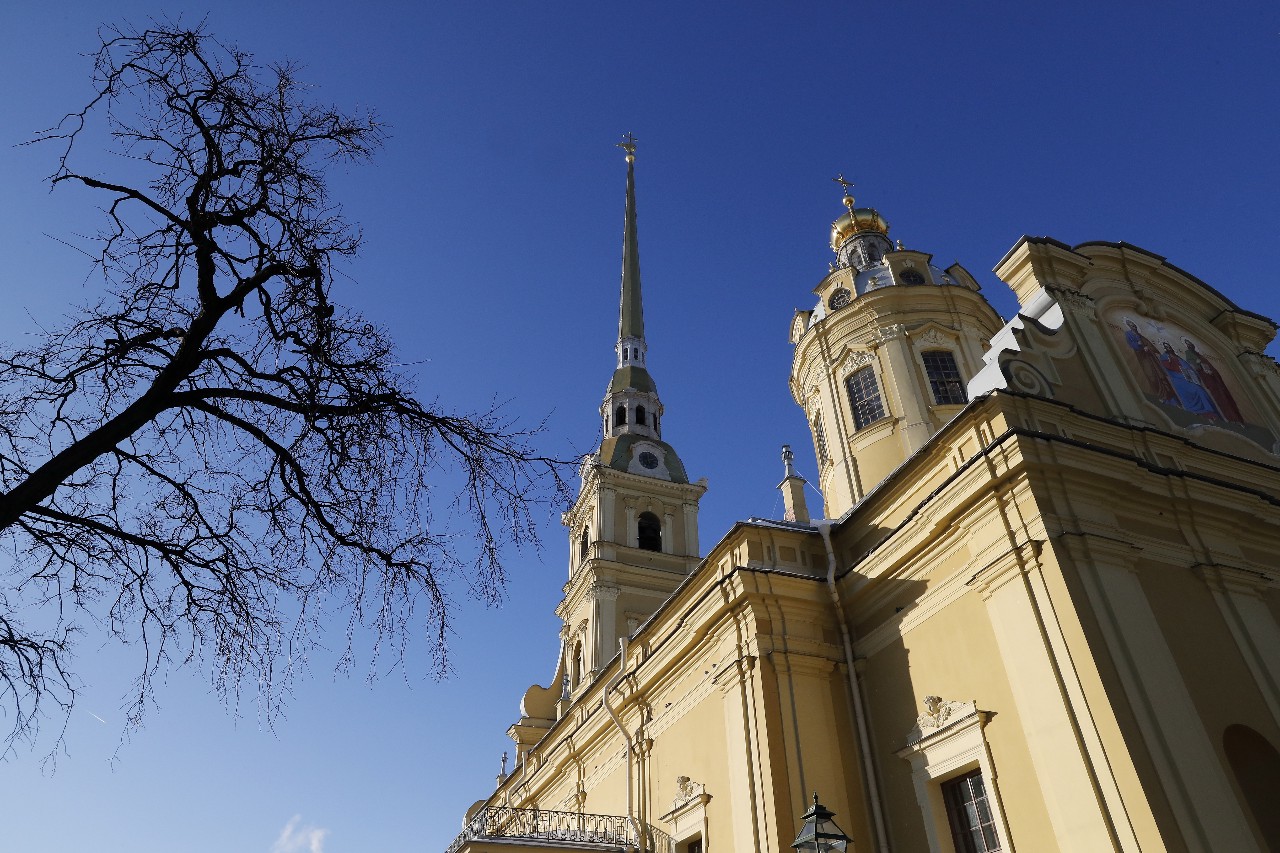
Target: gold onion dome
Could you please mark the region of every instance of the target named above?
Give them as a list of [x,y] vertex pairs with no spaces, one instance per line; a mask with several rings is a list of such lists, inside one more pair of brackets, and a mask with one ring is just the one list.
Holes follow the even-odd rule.
[[890,227],[876,209],[863,207],[855,208],[851,207],[848,212],[833,222],[832,226],[830,246],[835,251],[847,240],[858,233],[873,232],[887,235]]

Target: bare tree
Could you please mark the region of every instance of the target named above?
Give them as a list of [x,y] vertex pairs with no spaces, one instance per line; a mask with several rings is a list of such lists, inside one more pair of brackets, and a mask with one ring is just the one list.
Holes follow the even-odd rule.
[[[149,701],[157,667],[174,663],[207,663],[224,698],[237,696],[242,683],[257,685],[269,711],[288,688],[290,674],[336,611],[346,615],[349,637],[362,624],[396,652],[424,625],[435,666],[444,667],[449,600],[444,576],[458,573],[485,599],[501,595],[501,548],[534,537],[531,504],[547,472],[558,485],[557,462],[536,454],[524,433],[497,413],[453,414],[415,400],[385,332],[330,300],[334,263],[355,253],[361,238],[327,196],[325,170],[335,162],[365,160],[385,136],[377,120],[314,103],[291,65],[264,66],[198,28],[156,23],[147,30],[104,29],[95,64],[95,98],[38,140],[61,145],[53,186],[78,185],[102,194],[107,223],[93,250],[107,294],[32,348],[0,351],[0,536],[11,555],[8,583],[0,590],[0,693],[17,716],[7,746],[32,734],[49,702],[69,708],[76,684],[69,657],[72,634],[89,619],[145,651],[131,716],[136,720]],[[118,181],[76,169],[96,121],[108,130],[123,173]],[[432,491],[453,482],[449,497]]]

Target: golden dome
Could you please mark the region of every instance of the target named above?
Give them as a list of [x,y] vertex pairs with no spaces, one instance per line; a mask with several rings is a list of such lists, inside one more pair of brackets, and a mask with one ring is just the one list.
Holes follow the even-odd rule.
[[871,231],[886,235],[889,230],[889,225],[875,208],[854,208],[833,222],[831,233],[831,249],[836,250],[848,239],[858,233]]

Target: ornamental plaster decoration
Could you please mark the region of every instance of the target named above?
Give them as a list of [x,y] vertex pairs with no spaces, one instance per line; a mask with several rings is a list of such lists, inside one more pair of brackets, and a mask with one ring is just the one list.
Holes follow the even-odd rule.
[[1252,375],[1260,377],[1265,376],[1280,376],[1280,365],[1273,359],[1265,354],[1251,351],[1247,351],[1240,354],[1239,358],[1247,365]]
[[676,778],[677,794],[672,803],[672,811],[680,809],[705,794],[705,787],[703,783],[693,781],[690,777],[682,775]]
[[947,701],[936,695],[929,695],[922,698],[925,711],[917,717],[916,724],[907,737],[908,744],[917,743],[927,736],[957,720],[965,718],[977,712],[976,702]]
[[620,594],[620,589],[612,585],[597,582],[592,584],[589,590],[591,597],[597,600],[609,601],[613,601],[617,600]]
[[807,331],[809,327],[810,320],[813,312],[797,312],[792,322],[790,333],[790,341],[794,344],[798,343]]
[[874,353],[866,350],[851,350],[846,355],[841,365],[840,370],[841,374],[846,374],[875,363],[877,359]]
[[1075,312],[1084,314],[1088,316],[1096,316],[1096,307],[1093,299],[1071,288],[1051,286],[1047,289],[1053,296],[1058,305],[1063,306]]
[[920,343],[928,345],[943,345],[951,342],[936,328],[930,328],[923,334],[919,338]]
[[1044,397],[1053,397],[1053,392],[1052,386],[1040,371],[1033,366],[1020,359],[1014,359],[1006,362],[1005,371],[1011,386],[1016,390]]
[[877,340],[882,343],[888,342],[897,338],[907,336],[909,331],[906,326],[901,324],[889,324],[876,328],[876,334]]

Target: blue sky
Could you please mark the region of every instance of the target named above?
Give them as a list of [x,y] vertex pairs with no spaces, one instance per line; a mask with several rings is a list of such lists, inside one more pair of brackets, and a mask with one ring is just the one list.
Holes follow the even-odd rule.
[[[1280,8],[1273,3],[605,3],[438,3],[228,2],[206,5],[13,1],[0,8],[0,338],[16,340],[94,293],[83,257],[61,242],[97,228],[96,199],[71,189],[48,193],[52,149],[14,146],[88,99],[88,53],[98,24],[165,14],[197,20],[266,60],[298,59],[322,100],[376,109],[392,135],[374,163],[333,174],[334,193],[366,233],[364,253],[345,269],[336,297],[390,328],[417,369],[421,396],[478,409],[497,399],[530,422],[548,419],[543,448],[565,456],[593,447],[598,407],[613,365],[625,170],[615,140],[629,130],[639,139],[637,182],[649,363],[665,402],[664,431],[694,477],[710,478],[701,518],[705,551],[738,517],[780,515],[778,445],[795,444],[803,473],[814,466],[807,429],[787,390],[789,318],[826,271],[828,223],[842,211],[834,174],[851,177],[859,203],[878,206],[905,244],[966,265],[1006,318],[1016,306],[990,269],[1022,234],[1134,242],[1202,278],[1245,308],[1280,317],[1275,275],[1280,217]],[[139,656],[86,635],[77,662],[85,686],[54,773],[39,763],[40,749],[0,766],[1,846],[18,851],[244,852],[443,850],[468,805],[489,793],[524,688],[553,674],[557,626],[553,613],[568,564],[556,506],[547,508],[543,550],[509,555],[509,598],[500,610],[483,609],[459,590],[450,679],[430,681],[425,646],[398,671],[334,677],[331,661],[318,654],[284,717],[265,729],[254,707],[222,707],[199,669],[169,672],[145,727],[121,745],[122,708]]]

